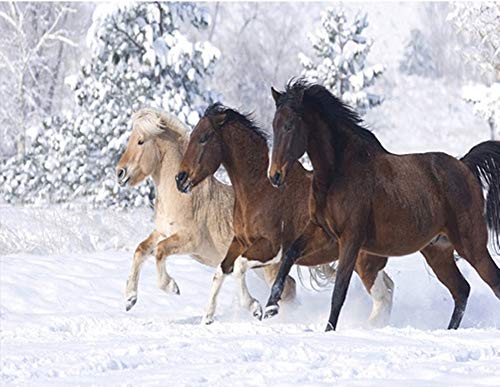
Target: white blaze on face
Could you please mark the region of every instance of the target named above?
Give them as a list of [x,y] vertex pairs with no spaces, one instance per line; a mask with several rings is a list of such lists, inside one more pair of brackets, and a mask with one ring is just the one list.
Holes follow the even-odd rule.
[[268,150],[268,160],[267,173],[268,179],[270,176],[271,163],[272,157],[272,145]]

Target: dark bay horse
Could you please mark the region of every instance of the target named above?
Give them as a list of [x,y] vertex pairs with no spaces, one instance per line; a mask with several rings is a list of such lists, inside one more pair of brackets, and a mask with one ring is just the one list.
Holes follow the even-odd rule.
[[[188,192],[205,179],[215,173],[221,164],[225,167],[234,188],[235,198],[233,218],[234,238],[220,267],[214,278],[206,321],[210,321],[215,308],[215,300],[226,274],[265,265],[280,259],[280,251],[285,251],[301,232],[309,220],[308,201],[312,179],[312,173],[306,171],[298,161],[290,162],[288,170],[288,184],[281,190],[276,190],[267,179],[267,170],[269,161],[266,135],[248,117],[220,104],[215,104],[208,107],[204,115],[194,129],[180,166],[180,171],[176,177],[178,189],[182,192]],[[368,292],[372,295],[373,306],[371,322],[382,323],[389,315],[392,302],[392,282],[385,272],[381,271],[386,264],[387,258],[368,259],[367,255],[362,253],[355,268]],[[313,237],[317,246],[316,250],[303,256],[298,263],[307,266],[329,263],[338,258],[338,244],[320,229]],[[262,309],[256,300],[248,299],[249,306],[257,317],[262,317]],[[282,276],[284,286],[286,276]]]
[[[314,170],[312,191],[311,220],[301,236],[295,240],[286,254],[271,293],[266,312],[269,316],[275,313],[282,283],[281,277],[287,273],[297,258],[308,251],[318,228],[339,241],[340,255],[327,330],[335,330],[359,250],[383,256],[399,256],[409,254],[420,250],[438,278],[452,294],[455,304],[448,328],[457,328],[463,318],[470,287],[458,269],[453,256],[453,249],[471,264],[496,295],[500,299],[500,270],[493,261],[487,249],[488,235],[487,224],[495,235],[496,248],[500,248],[498,237],[500,230],[500,142],[490,141],[479,144],[460,160],[443,153],[396,155],[387,151],[373,134],[362,126],[359,116],[322,86],[308,84],[300,79],[290,83],[283,94],[272,89],[276,105],[276,111],[273,123],[274,143],[270,168],[270,179],[275,186],[281,186],[287,181],[291,164],[306,152],[311,160]],[[486,209],[482,191],[482,184],[487,188]]]

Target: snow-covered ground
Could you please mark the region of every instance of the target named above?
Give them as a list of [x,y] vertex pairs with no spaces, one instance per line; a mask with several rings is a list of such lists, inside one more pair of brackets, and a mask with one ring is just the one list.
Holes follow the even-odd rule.
[[[209,327],[200,325],[213,270],[184,256],[174,257],[168,263],[169,272],[176,279],[181,291],[180,296],[166,294],[156,288],[155,266],[150,260],[145,264],[140,283],[138,303],[130,312],[125,312],[122,296],[134,246],[148,231],[150,215],[147,210],[124,213],[58,209],[38,210],[0,207],[0,384],[5,385],[210,385],[363,385],[423,386],[436,385],[500,385],[500,303],[468,264],[462,261],[458,264],[473,288],[461,329],[451,332],[444,330],[451,313],[452,303],[450,297],[418,254],[391,260],[388,271],[395,283],[395,303],[390,325],[382,329],[370,329],[366,323],[371,303],[357,277],[353,278],[337,332],[327,334],[323,333],[329,310],[330,290],[318,293],[299,286],[297,302],[284,306],[276,319],[259,322],[238,306],[234,281],[230,279],[224,284],[215,323]],[[248,283],[252,292],[264,304],[268,295],[267,287],[260,277],[251,272]]]

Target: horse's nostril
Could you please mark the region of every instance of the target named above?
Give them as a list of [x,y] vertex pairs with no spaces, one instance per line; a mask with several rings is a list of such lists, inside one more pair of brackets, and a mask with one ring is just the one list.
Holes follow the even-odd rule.
[[272,175],[271,181],[274,186],[280,186],[281,176],[280,172],[276,172],[274,175],[273,177]]
[[119,170],[118,168],[117,175],[118,179],[122,179],[126,174],[126,170],[124,168],[120,168]]

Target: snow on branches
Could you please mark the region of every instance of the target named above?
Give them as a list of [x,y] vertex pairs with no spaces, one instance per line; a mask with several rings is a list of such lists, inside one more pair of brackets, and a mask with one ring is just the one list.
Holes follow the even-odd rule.
[[366,59],[373,42],[362,34],[368,25],[367,14],[358,13],[353,20],[349,20],[344,12],[335,8],[329,8],[321,13],[321,20],[322,28],[315,33],[309,35],[316,57],[315,61],[302,53],[298,55],[303,68],[303,75],[311,81],[321,83],[335,94],[363,115],[368,109],[381,103],[383,98],[375,94],[371,93],[367,90],[384,71],[384,67],[379,64],[371,66],[366,66]]
[[498,82],[500,74],[500,43],[498,26],[500,22],[500,5],[495,2],[482,2],[478,3],[454,3],[454,10],[448,14],[447,20],[452,23],[459,33],[466,39],[467,45],[461,52],[466,61],[482,74],[485,84],[476,84],[464,86],[462,94],[463,98],[474,105],[474,112],[488,122],[491,130],[491,138],[495,139],[498,135],[497,131],[500,124],[500,83]]
[[500,81],[488,86],[481,84],[470,84],[463,87],[462,94],[463,99],[473,104],[474,108],[474,113],[487,121],[490,127],[491,133],[491,139],[495,140],[500,138],[500,133],[498,133],[500,126]]
[[447,21],[452,23],[459,33],[465,38],[468,43],[466,47],[462,48],[462,54],[466,61],[485,74],[493,75],[494,79],[498,79],[500,72],[499,60],[500,52],[499,26],[500,24],[500,4],[497,2],[490,2],[458,3],[453,3],[454,9],[448,14]]
[[133,112],[144,106],[156,107],[176,114],[181,121],[190,124],[196,123],[202,107],[213,100],[213,94],[204,86],[204,79],[212,70],[220,52],[208,42],[191,42],[180,30],[189,23],[195,28],[205,28],[209,23],[208,16],[197,5],[186,3],[142,3],[122,5],[117,3],[97,6],[87,40],[91,50],[91,59],[82,64],[79,74],[66,80],[74,91],[78,107],[74,115],[67,117],[54,117],[43,122],[43,127],[27,154],[20,159],[10,159],[0,170],[0,193],[8,202],[65,202],[76,199],[95,205],[143,206],[149,203],[152,195],[152,183],[140,185],[137,189],[119,190],[115,180],[114,169],[130,133],[130,118]]

